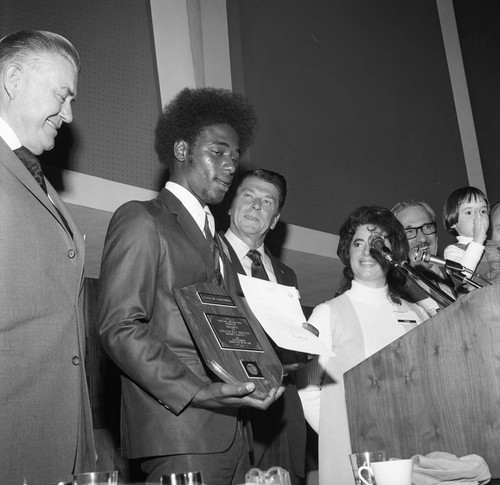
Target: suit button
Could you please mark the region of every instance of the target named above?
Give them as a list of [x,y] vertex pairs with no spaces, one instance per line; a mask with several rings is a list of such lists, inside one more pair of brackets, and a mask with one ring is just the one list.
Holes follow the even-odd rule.
[[78,366],[80,363],[80,358],[78,356],[74,356],[72,359],[72,361],[73,365]]
[[70,249],[68,252],[68,257],[71,259],[75,258],[76,253],[75,252],[73,249]]

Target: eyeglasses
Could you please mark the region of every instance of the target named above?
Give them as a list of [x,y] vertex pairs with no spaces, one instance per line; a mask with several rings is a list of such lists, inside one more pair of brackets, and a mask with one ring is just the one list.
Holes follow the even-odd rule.
[[417,227],[410,227],[405,229],[405,232],[408,240],[410,240],[416,238],[419,230],[421,230],[424,235],[431,235],[436,233],[436,229],[437,223],[435,222],[431,222],[433,223],[427,223],[421,226]]

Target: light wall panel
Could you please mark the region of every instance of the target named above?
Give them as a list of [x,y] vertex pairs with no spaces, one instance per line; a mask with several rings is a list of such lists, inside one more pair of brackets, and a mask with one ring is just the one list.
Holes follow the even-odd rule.
[[[79,79],[77,102],[74,107],[74,122],[60,131],[54,149],[44,155],[42,161],[48,164],[82,173],[148,189],[157,189],[164,180],[164,170],[158,162],[153,146],[154,130],[161,108],[157,77],[149,2],[142,0],[56,0],[46,1],[24,0],[3,0],[0,7],[0,36],[19,29],[40,29],[53,31],[62,34],[74,44],[80,55],[82,67]],[[52,180],[62,190],[62,179]]]

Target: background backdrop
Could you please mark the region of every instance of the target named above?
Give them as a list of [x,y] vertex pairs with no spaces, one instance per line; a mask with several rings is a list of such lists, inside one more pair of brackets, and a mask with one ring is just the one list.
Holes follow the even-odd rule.
[[[342,268],[335,255],[337,229],[350,211],[363,204],[393,205],[406,197],[426,198],[441,216],[441,207],[449,192],[469,183],[470,173],[478,173],[491,201],[500,199],[498,136],[499,34],[500,6],[493,0],[470,2],[463,0],[380,0],[374,3],[366,0],[179,0],[53,0],[49,3],[32,0],[4,0],[0,8],[0,36],[21,28],[51,29],[68,37],[80,52],[82,64],[74,122],[59,135],[55,149],[44,157],[47,174],[60,189],[87,238],[87,276],[98,277],[103,238],[110,216],[119,204],[133,198],[151,198],[168,177],[153,151],[153,132],[161,108],[181,87],[211,85],[229,87],[245,94],[256,107],[261,124],[256,141],[243,164],[244,168],[264,167],[284,173],[289,183],[289,195],[280,226],[270,239],[271,246],[298,274],[304,303],[310,307],[333,296]],[[443,26],[443,8],[458,30],[454,58],[446,49],[450,39]],[[454,92],[456,66],[464,70],[465,96]],[[462,105],[467,105],[470,93],[471,124],[458,123]],[[464,140],[478,141],[477,156],[464,155]],[[451,240],[440,227],[441,246]]]

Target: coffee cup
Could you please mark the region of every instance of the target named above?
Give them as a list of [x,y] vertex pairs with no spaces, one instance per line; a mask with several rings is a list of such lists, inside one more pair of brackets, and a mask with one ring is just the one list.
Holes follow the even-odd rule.
[[372,485],[362,476],[362,471],[366,470],[374,477],[376,485],[412,485],[412,477],[413,463],[412,459],[394,459],[394,460],[374,462],[369,465],[360,467],[358,471],[361,482],[366,485]]
[[[365,452],[349,454],[350,458],[351,465],[353,472],[356,485],[361,485],[359,474],[360,467],[365,466],[369,466],[371,463],[379,461],[385,461],[385,451],[379,451],[369,452],[367,451]],[[374,484],[373,483],[373,476],[370,471],[365,473],[366,479],[370,485]]]

